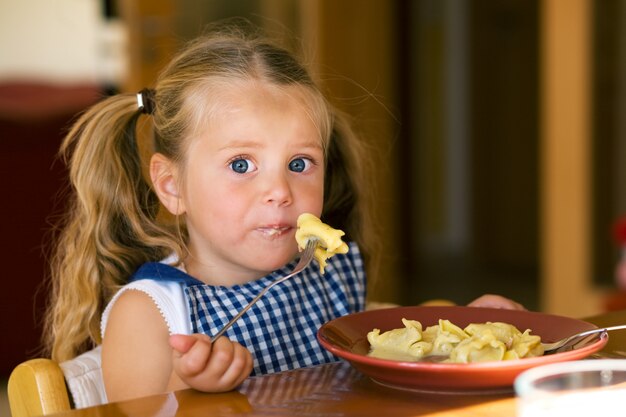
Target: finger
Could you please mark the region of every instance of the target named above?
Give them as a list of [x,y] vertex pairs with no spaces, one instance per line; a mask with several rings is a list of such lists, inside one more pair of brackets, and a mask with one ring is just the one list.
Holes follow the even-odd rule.
[[244,370],[240,378],[237,382],[237,385],[241,384],[244,380],[250,376],[253,370],[254,362],[254,360],[251,353],[246,349],[245,348],[246,352],[245,359],[246,359],[246,363],[244,367]]
[[179,357],[178,362],[179,371],[183,374],[189,376],[194,376],[204,371],[212,356],[213,346],[208,337],[204,335],[193,335],[194,342],[190,349]]
[[197,339],[189,335],[174,334],[169,337],[169,344],[173,349],[181,354],[185,353],[196,343]]
[[235,343],[224,337],[220,337],[214,342],[210,360],[207,366],[207,372],[214,376],[216,379],[220,379],[231,365],[235,355]]
[[223,378],[228,369],[232,364],[234,356],[234,346],[232,342],[225,337],[220,337],[213,343],[210,357],[201,372],[198,372],[192,375],[187,374],[187,381],[195,388],[204,391],[225,391],[234,388],[232,381],[224,381]]
[[243,358],[244,363],[241,371],[235,382],[235,386],[239,385],[247,378],[251,375],[253,368],[253,360],[252,356],[249,351],[248,352],[246,348],[246,352]]
[[253,363],[252,356],[246,348],[237,343],[233,343],[233,359],[220,378],[220,384],[224,386],[224,387],[233,388],[238,385],[249,376],[252,370],[252,365]]
[[205,343],[211,343],[211,338],[204,334],[200,334],[196,333],[196,334],[187,335],[183,334],[174,334],[170,335],[169,340],[170,346],[175,349],[182,353],[187,352],[197,341],[201,341]]

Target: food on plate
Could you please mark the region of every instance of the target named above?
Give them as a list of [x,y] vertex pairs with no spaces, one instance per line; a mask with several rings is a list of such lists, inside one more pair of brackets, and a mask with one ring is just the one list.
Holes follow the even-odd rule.
[[439,362],[456,363],[468,363],[507,360],[540,356],[544,354],[540,336],[532,335],[529,329],[522,332],[511,324],[500,322],[472,323],[462,329],[448,320],[440,319],[437,324],[424,329],[419,321],[403,319],[402,320],[405,327],[394,329],[381,333],[379,329],[374,329],[368,333],[367,337],[371,348],[368,355],[373,357],[404,361],[426,361],[430,359],[435,359]]
[[297,224],[297,230],[295,236],[299,249],[303,250],[310,238],[317,238],[319,242],[314,255],[320,267],[320,271],[322,275],[327,264],[326,260],[334,255],[338,253],[344,254],[348,252],[348,245],[340,239],[345,234],[342,230],[335,229],[324,223],[318,218],[312,214],[308,213],[303,213],[298,217]]

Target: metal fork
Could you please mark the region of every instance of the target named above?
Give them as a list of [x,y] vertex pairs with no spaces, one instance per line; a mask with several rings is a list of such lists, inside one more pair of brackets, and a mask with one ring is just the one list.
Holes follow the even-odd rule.
[[610,331],[622,329],[626,329],[626,325],[618,325],[614,326],[594,329],[578,333],[555,342],[551,343],[542,343],[544,350],[544,354],[548,354],[553,353],[559,349],[565,346],[574,345],[576,340],[576,344],[591,335],[600,334]]
[[310,238],[307,243],[300,257],[299,261],[294,268],[291,273],[273,282],[262,290],[254,299],[235,316],[217,333],[212,338],[213,342],[221,336],[259,300],[264,294],[274,286],[292,277],[306,268],[313,258],[315,250],[319,242],[319,240],[315,238]]

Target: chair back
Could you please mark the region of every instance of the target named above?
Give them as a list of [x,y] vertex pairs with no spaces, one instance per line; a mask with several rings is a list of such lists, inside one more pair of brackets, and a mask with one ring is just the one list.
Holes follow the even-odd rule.
[[34,417],[66,411],[71,409],[69,397],[62,370],[56,362],[50,359],[38,358],[26,361],[18,365],[12,372],[9,378],[7,390],[12,417]]
[[107,403],[107,399],[102,376],[101,361],[101,347],[99,346],[72,359],[59,364],[50,359],[40,358],[28,360],[20,364],[14,369],[9,378],[7,390],[12,417],[33,417],[51,414],[69,410],[73,408],[83,408]]

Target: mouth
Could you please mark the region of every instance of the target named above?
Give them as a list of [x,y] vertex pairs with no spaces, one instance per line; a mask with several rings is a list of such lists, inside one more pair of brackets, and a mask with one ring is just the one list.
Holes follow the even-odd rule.
[[261,227],[257,229],[261,234],[265,236],[270,238],[274,238],[282,236],[288,233],[293,229],[289,226],[264,226],[266,227]]

